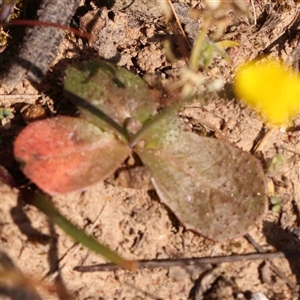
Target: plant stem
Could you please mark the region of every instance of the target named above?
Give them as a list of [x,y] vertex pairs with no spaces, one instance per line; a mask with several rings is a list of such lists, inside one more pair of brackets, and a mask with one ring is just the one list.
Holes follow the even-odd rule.
[[201,54],[201,50],[203,46],[203,43],[206,37],[206,33],[211,23],[211,17],[207,17],[205,20],[204,24],[198,35],[194,45],[193,46],[191,53],[189,65],[190,70],[196,72],[198,71],[199,63],[199,59]]
[[158,121],[168,115],[176,112],[177,111],[184,105],[193,99],[194,98],[193,94],[192,97],[190,94],[190,96],[182,98],[181,98],[169,107],[164,109],[162,112],[156,115],[151,119],[147,122],[144,125],[137,133],[130,138],[129,143],[129,147],[133,148],[147,133],[150,128]]
[[56,224],[60,227],[77,242],[87,247],[92,250],[98,254],[100,254],[112,262],[112,263],[117,264],[121,267],[132,271],[136,269],[137,265],[135,261],[129,261],[122,258],[117,254],[109,249],[106,245],[100,244],[97,240],[90,236],[86,235],[84,231],[80,229],[65,218],[52,204],[44,195],[39,192],[37,192],[32,200],[31,204],[36,207],[44,213]]

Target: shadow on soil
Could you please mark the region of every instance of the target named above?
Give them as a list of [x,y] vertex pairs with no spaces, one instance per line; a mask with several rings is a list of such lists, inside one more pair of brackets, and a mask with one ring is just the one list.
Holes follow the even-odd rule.
[[[300,252],[300,240],[295,236],[291,233],[284,230],[278,225],[270,222],[264,222],[263,232],[266,238],[267,242],[279,251],[286,252]],[[300,256],[294,256],[287,259],[290,265],[291,270],[296,277],[297,283],[300,286]]]
[[[49,270],[46,276],[50,276],[56,272],[58,272],[54,280],[55,292],[60,300],[72,299],[72,297],[67,290],[60,273],[59,266],[60,259],[58,253],[58,236],[51,221],[48,222],[49,231],[49,235],[42,233],[33,227],[30,219],[26,213],[26,206],[30,201],[32,194],[30,190],[26,189],[21,192],[16,206],[11,209],[10,213],[14,222],[18,227],[21,233],[25,235],[29,242],[38,243],[45,245],[49,245],[48,256]],[[23,289],[17,285],[12,287],[9,287],[4,285],[0,285],[0,295],[6,295],[14,299],[40,299],[38,295],[33,294],[28,287]],[[15,269],[13,262],[9,258],[7,254],[0,252],[0,266],[9,265],[11,270]],[[14,296],[20,294],[22,297],[17,298]],[[10,261],[10,264],[6,263]],[[25,281],[30,279],[24,279]],[[26,293],[28,293],[28,298]]]
[[30,219],[25,212],[25,207],[26,203],[23,199],[22,192],[18,198],[18,200],[17,205],[11,209],[10,213],[12,218],[14,222],[18,227],[21,233],[25,235],[27,238],[29,242],[39,243],[45,245],[50,243],[51,239],[52,238],[48,235],[44,234],[40,232],[34,228],[33,227]]

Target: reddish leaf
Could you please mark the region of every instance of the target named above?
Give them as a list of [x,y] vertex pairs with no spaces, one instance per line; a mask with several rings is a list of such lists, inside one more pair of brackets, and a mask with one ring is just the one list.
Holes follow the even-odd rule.
[[113,134],[103,131],[89,122],[81,119],[61,116],[55,118],[38,121],[30,124],[20,133],[15,142],[14,147],[14,154],[16,158],[24,164],[23,169],[24,174],[44,191],[52,195],[65,193],[84,188],[101,180],[113,173],[128,155],[129,151],[128,147],[115,138]]

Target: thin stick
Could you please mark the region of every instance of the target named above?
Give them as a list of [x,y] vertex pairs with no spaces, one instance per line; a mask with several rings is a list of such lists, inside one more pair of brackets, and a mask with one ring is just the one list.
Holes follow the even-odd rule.
[[181,24],[181,21],[180,21],[178,16],[171,1],[172,0],[168,0],[168,2],[170,6],[177,23],[182,34],[187,44],[190,48],[191,50],[192,46],[189,41],[183,28]]
[[[171,268],[169,267],[188,266],[192,266],[204,264],[219,264],[223,263],[256,260],[262,260],[278,258],[285,258],[300,257],[300,251],[297,252],[285,252],[263,253],[252,253],[240,255],[222,256],[209,257],[193,258],[171,259],[138,260],[136,261],[138,265],[137,269]],[[114,271],[122,269],[118,266],[110,263],[106,264],[102,264],[86,266],[78,266],[74,267],[74,270],[83,273],[87,272]]]
[[252,152],[254,153],[260,151],[262,151],[267,142],[272,134],[275,130],[275,128],[273,127],[269,128],[268,128],[262,137],[257,143],[253,149]]
[[300,36],[298,39],[298,43],[294,50],[293,51],[291,56],[294,60],[294,65],[293,63],[294,71],[297,73],[299,73],[299,65],[300,55],[299,57],[300,51]]
[[[267,262],[268,260],[270,264],[270,267],[275,274],[280,278],[288,285],[291,290],[293,290],[295,289],[297,285],[288,278],[285,275],[271,260],[270,262],[270,258],[266,258]],[[261,254],[266,254],[266,252],[252,237],[248,234],[247,234],[243,237]],[[286,257],[288,257],[287,255]]]
[[88,33],[81,30],[80,30],[59,24],[51,22],[42,21],[38,20],[24,20],[14,19],[16,20],[11,20],[10,23],[12,25],[31,26],[38,26],[53,27],[61,29],[66,31],[71,32],[80,37],[83,38],[89,39],[91,35]]
[[0,106],[10,106],[18,102],[30,104],[35,104],[37,100],[42,96],[38,94],[23,94],[13,95],[15,94],[4,95],[0,94]]
[[279,145],[275,144],[275,145],[278,149],[282,149],[292,153],[296,155],[296,156],[300,156],[300,152],[298,151],[296,151],[288,147],[282,146],[284,145]]
[[255,7],[254,2],[255,1],[251,0],[251,5],[253,10],[254,20],[254,25],[257,25],[257,17]]

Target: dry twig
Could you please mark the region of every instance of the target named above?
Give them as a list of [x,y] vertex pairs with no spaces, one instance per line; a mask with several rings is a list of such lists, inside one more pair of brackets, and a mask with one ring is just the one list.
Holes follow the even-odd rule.
[[[138,265],[138,269],[144,269],[165,268],[183,266],[190,266],[204,264],[219,264],[223,263],[256,260],[261,260],[279,258],[290,258],[300,256],[300,251],[296,252],[285,252],[263,253],[252,253],[240,255],[222,256],[209,257],[193,258],[171,259],[140,260],[136,261]],[[115,271],[120,269],[120,266],[110,263],[106,264],[102,264],[86,266],[75,266],[74,270],[82,273],[87,272]]]

